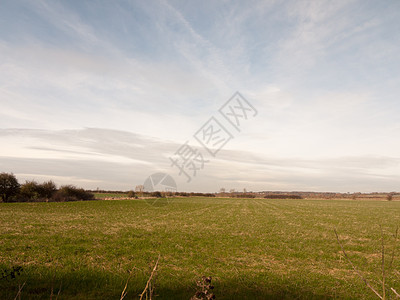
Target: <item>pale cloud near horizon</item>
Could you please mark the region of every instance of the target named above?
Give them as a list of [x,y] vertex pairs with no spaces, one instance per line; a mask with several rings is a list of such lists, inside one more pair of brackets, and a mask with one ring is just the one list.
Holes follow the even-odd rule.
[[[217,191],[220,187],[258,190],[397,191],[397,183],[400,175],[398,134],[400,127],[399,112],[400,76],[400,3],[391,0],[385,4],[367,1],[248,1],[204,1],[200,3],[188,1],[34,1],[2,1],[0,14],[0,171],[14,172],[22,178],[57,178],[62,183],[70,182],[92,188],[129,189],[152,173],[160,170],[173,174],[182,190]],[[257,117],[247,122],[240,133],[188,184],[170,165],[169,157],[205,123],[237,89],[259,110]]]
[[352,182],[348,179],[357,178],[359,186],[365,191],[370,191],[371,184],[378,182],[380,186],[376,191],[384,190],[400,179],[398,172],[400,158],[384,156],[355,156],[307,159],[299,157],[270,157],[250,151],[234,150],[222,150],[216,158],[212,158],[198,176],[188,185],[184,178],[179,177],[168,159],[181,145],[175,142],[146,137],[128,132],[95,128],[88,128],[80,130],[63,130],[1,129],[0,139],[10,145],[8,152],[3,149],[0,167],[5,170],[13,170],[22,180],[44,180],[52,178],[59,184],[66,184],[72,181],[92,189],[100,188],[109,189],[132,189],[143,181],[148,175],[158,172],[166,172],[174,175],[182,190],[190,191],[194,189],[202,191],[218,190],[221,185],[228,188],[255,190],[263,190],[267,182],[270,190],[305,190],[334,191],[326,182],[340,182],[342,191],[352,191]]

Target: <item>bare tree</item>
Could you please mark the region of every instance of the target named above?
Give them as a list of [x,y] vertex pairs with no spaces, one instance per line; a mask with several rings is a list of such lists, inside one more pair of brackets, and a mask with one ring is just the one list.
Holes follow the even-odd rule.
[[138,195],[139,196],[143,196],[144,186],[145,185],[138,185],[135,187],[135,191]]

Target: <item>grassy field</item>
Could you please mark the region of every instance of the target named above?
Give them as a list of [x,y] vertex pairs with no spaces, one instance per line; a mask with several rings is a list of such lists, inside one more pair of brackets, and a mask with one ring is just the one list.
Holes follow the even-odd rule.
[[[125,299],[138,299],[138,294],[143,290],[150,273],[150,268],[160,254],[157,282],[157,299],[189,299],[195,292],[195,281],[202,275],[212,276],[217,299],[322,299],[326,298],[375,299],[374,294],[364,286],[343,256],[334,234],[335,227],[349,256],[366,277],[379,290],[381,271],[381,224],[384,237],[387,269],[390,264],[392,249],[397,248],[393,235],[400,220],[400,202],[340,200],[272,200],[251,199],[175,198],[167,205],[158,207],[150,206],[143,200],[94,201],[61,203],[0,203],[0,269],[22,266],[24,270],[15,280],[0,280],[0,299],[15,299],[19,284],[25,283],[20,299],[50,299],[51,289],[56,295],[61,287],[59,299],[119,299],[130,272],[132,277],[128,284],[128,293]],[[387,270],[386,281],[396,289],[400,291],[400,279]],[[392,268],[400,271],[400,258],[396,255]]]

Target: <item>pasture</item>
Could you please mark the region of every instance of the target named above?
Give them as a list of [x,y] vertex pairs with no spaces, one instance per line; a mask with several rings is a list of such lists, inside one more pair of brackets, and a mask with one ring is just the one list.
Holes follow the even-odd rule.
[[159,266],[155,283],[157,299],[189,299],[196,291],[196,280],[203,275],[212,276],[216,299],[326,299],[330,298],[349,299],[376,299],[375,295],[365,286],[344,257],[334,233],[335,227],[351,260],[376,289],[381,291],[382,265],[381,257],[383,236],[385,255],[385,278],[389,295],[389,286],[400,292],[400,285],[396,270],[400,270],[399,242],[395,239],[396,226],[400,223],[400,202],[345,200],[290,200],[199,198],[171,198],[168,205],[151,206],[143,200],[124,200],[53,203],[0,203],[0,270],[18,266],[23,268],[22,274],[14,279],[0,280],[0,299],[14,299],[20,285],[25,284],[21,292],[21,299],[50,299],[52,294],[59,294],[58,299],[119,299],[130,274],[126,299],[137,299],[144,287],[156,259],[160,255]]

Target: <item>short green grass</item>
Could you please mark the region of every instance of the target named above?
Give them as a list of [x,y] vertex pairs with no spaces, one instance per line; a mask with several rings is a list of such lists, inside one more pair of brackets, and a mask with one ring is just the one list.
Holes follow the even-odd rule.
[[[349,256],[362,272],[378,289],[381,265],[381,234],[379,225],[382,225],[386,250],[386,266],[390,263],[392,249],[397,247],[392,235],[400,222],[400,202],[341,200],[286,200],[195,198],[178,198],[170,200],[168,205],[153,207],[143,200],[92,201],[61,203],[0,203],[0,269],[21,266],[25,269],[21,275],[10,281],[0,280],[0,299],[15,299],[19,284],[25,283],[20,299],[50,299],[51,289],[56,295],[61,286],[60,299],[119,299],[130,272],[132,277],[128,284],[128,293],[125,299],[135,299],[145,286],[152,265],[160,254],[157,282],[157,299],[188,299],[195,293],[195,281],[203,275],[212,276],[217,299],[319,299],[330,298],[353,299],[375,299],[373,293],[365,287],[344,258],[337,243],[334,232],[335,227]],[[400,291],[400,286],[393,274],[388,273],[388,283]],[[400,271],[400,258],[395,258],[393,267]]]

